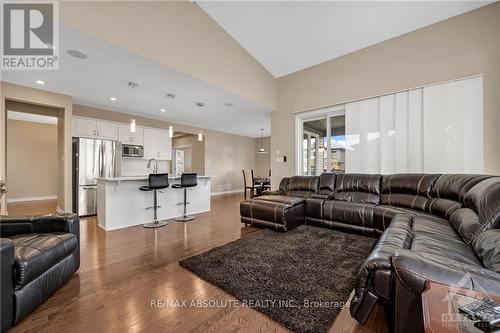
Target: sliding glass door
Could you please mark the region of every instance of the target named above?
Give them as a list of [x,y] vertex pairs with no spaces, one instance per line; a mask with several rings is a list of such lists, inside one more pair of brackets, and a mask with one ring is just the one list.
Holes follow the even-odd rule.
[[329,108],[320,110],[312,115],[310,114],[306,117],[297,116],[297,128],[301,136],[298,152],[297,165],[297,173],[303,175],[318,175],[324,172],[345,172],[345,117],[343,108],[339,108],[333,109]]

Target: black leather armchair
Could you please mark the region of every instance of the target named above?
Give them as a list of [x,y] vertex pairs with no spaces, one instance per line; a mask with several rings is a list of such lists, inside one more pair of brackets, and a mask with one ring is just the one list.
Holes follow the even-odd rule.
[[78,270],[80,264],[79,243],[79,220],[77,215],[71,214],[56,214],[43,216],[25,217],[18,217],[0,216],[0,247],[1,265],[0,269],[1,301],[1,328],[2,332],[19,322],[29,314],[58,289]]

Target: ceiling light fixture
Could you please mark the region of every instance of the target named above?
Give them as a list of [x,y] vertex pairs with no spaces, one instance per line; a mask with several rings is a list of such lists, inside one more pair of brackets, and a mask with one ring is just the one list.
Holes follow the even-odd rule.
[[201,107],[205,106],[204,105],[204,103],[200,102],[199,101],[196,105],[196,106]]
[[70,49],[70,50],[65,51],[71,56],[80,59],[86,59],[88,58],[87,55],[79,51]]
[[117,98],[115,97],[110,97],[110,100],[113,102],[117,101]]
[[131,81],[129,83],[128,81],[128,86],[132,88],[134,88],[138,87],[138,83]]
[[135,119],[131,119],[130,124],[130,131],[131,133],[135,133],[136,131],[136,121]]
[[229,107],[231,107],[235,104],[231,103],[224,103],[224,106]]
[[159,111],[163,112],[167,111],[163,108]]
[[174,99],[176,97],[175,94],[171,93],[167,93],[166,96],[167,98]]
[[198,141],[201,141],[199,142],[203,141],[203,133],[200,131],[198,134]]
[[262,128],[260,129],[261,133],[261,147],[258,151],[259,154],[265,154],[268,152],[264,149],[263,142],[263,133],[264,129]]
[[174,133],[173,130],[173,126],[170,126],[169,128],[168,135],[169,133],[169,138],[173,138]]
[[36,80],[36,83],[40,85],[45,85],[45,82],[42,80]]

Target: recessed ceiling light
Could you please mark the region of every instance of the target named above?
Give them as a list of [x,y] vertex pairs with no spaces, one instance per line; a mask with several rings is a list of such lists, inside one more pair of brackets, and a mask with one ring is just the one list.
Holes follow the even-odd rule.
[[117,99],[116,97],[110,97],[110,100],[114,102],[118,100]]
[[163,108],[159,111],[163,112],[167,111]]
[[86,59],[88,58],[87,55],[79,51],[70,49],[66,51],[69,55],[79,59]]
[[175,94],[171,93],[167,93],[166,96],[167,98],[171,98],[171,99],[175,98]]
[[201,107],[205,106],[204,105],[204,103],[200,102],[199,101],[196,105],[196,106]]
[[40,80],[36,80],[36,83],[42,85],[46,84],[45,83],[44,81]]
[[132,81],[131,80],[128,84],[129,87],[134,88],[138,87],[138,83]]
[[235,104],[231,103],[224,103],[224,106],[229,107],[231,107]]

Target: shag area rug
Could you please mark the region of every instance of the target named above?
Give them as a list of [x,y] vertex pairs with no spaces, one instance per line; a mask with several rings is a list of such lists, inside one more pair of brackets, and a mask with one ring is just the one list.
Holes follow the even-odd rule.
[[190,270],[203,279],[234,295],[241,303],[263,313],[292,331],[300,333],[326,332],[346,303],[355,284],[357,273],[362,263],[372,249],[377,239],[304,225],[285,233],[268,230],[259,231],[235,241],[181,261],[179,265]]

